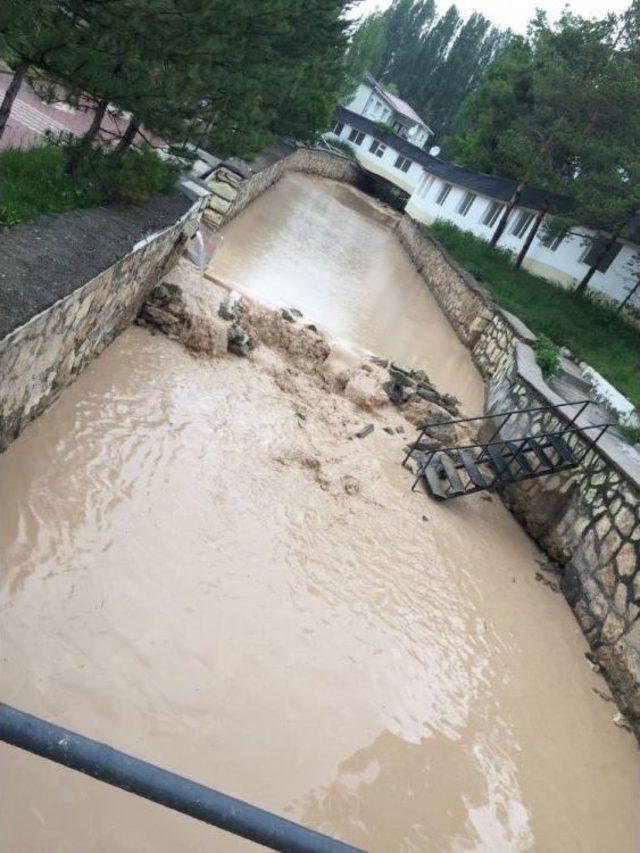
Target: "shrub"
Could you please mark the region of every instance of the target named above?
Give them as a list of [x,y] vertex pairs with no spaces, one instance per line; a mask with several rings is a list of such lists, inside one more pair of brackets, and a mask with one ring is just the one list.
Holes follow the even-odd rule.
[[558,347],[545,335],[541,334],[534,343],[533,348],[535,352],[537,362],[545,379],[549,379],[558,374],[560,367],[560,352]]
[[9,227],[44,213],[57,213],[113,201],[136,202],[156,191],[171,191],[180,168],[174,160],[164,159],[149,146],[138,149],[129,149],[120,157],[113,152],[99,147],[82,146],[78,141],[67,136],[56,140],[50,139],[46,145],[29,149],[6,149],[0,152],[0,227]]
[[640,443],[640,426],[639,426],[625,422],[618,421],[616,425],[616,430],[626,442],[632,445]]
[[394,134],[395,132],[393,126],[386,122],[382,121],[376,121],[375,125],[379,133],[384,134]]

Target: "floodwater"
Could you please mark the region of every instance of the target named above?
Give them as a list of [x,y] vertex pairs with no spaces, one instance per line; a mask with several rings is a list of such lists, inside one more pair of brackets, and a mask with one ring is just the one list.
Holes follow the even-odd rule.
[[[585,660],[586,645],[563,598],[534,578],[536,549],[497,500],[468,499],[441,505],[408,490],[412,476],[399,465],[403,439],[377,429],[364,441],[348,440],[363,418],[344,398],[329,395],[300,374],[288,394],[259,349],[254,360],[196,361],[176,344],[135,327],[124,333],[0,458],[1,680],[4,701],[373,851],[637,851],[638,751],[632,736],[612,725],[615,707],[594,693],[607,687]],[[249,850],[245,842],[20,751],[1,747],[0,849],[20,853],[162,853]],[[281,378],[293,382],[285,363]]]
[[456,336],[437,303],[399,243],[390,226],[395,220],[370,198],[348,185],[294,173],[286,175],[223,228],[224,242],[209,268],[211,273],[266,304],[297,307],[310,319],[328,330],[333,337],[425,370],[436,385],[459,398],[468,414],[482,413],[484,397],[482,380],[469,358],[468,351]]

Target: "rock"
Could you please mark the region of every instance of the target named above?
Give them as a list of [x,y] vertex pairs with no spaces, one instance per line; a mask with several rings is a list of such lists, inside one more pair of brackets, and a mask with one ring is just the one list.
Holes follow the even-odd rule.
[[540,566],[544,566],[549,565],[550,561],[549,557],[545,554],[543,554],[543,555],[535,557],[535,562],[539,564]]
[[298,309],[294,307],[293,307],[289,309],[290,313],[295,317],[299,319],[303,317],[303,312]]
[[383,389],[392,403],[399,405],[406,402],[415,394],[415,390],[410,385],[406,385],[403,381],[397,381],[393,378],[383,384]]
[[405,432],[405,428],[401,425],[396,427],[396,433],[399,434],[404,434]]
[[237,305],[230,295],[222,300],[218,309],[218,315],[225,320],[232,321],[236,319],[237,313]]
[[247,357],[254,348],[255,344],[246,331],[239,326],[233,324],[228,331],[227,344],[228,351],[239,356]]
[[488,502],[492,502],[492,498],[491,495],[484,493],[480,495],[481,499]]
[[428,516],[422,515],[422,521],[424,522],[428,522],[429,520]]
[[301,420],[306,420],[308,416],[307,412],[302,410],[296,410],[295,415]]
[[417,383],[429,386],[433,386],[428,376],[424,370],[419,369],[412,372],[412,377]]
[[535,579],[551,589],[555,592],[560,592],[560,589],[557,583],[554,582],[543,576],[540,572],[535,572]]
[[216,195],[230,202],[237,196],[237,189],[233,187],[227,182],[225,182],[213,179],[206,182],[206,186]]
[[395,430],[390,426],[384,426],[383,429],[387,434],[391,435],[395,435]]
[[319,332],[318,331],[317,327],[313,324],[308,324],[306,327],[306,328],[315,333]]
[[387,368],[389,364],[389,360],[383,357],[375,355],[370,355],[369,360],[373,363],[384,368]]
[[371,423],[364,426],[360,431],[356,433],[356,437],[360,439],[364,438],[374,431],[374,424]]
[[294,323],[296,319],[289,309],[283,308],[279,311],[282,317],[286,322]]
[[390,371],[402,374],[411,379],[413,373],[414,372],[412,368],[397,362],[392,362],[391,364]]

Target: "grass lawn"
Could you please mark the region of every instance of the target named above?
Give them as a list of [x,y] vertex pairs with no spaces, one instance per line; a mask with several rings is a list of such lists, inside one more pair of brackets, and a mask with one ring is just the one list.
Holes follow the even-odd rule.
[[640,332],[622,320],[614,310],[587,297],[580,297],[522,269],[514,269],[511,255],[504,250],[497,249],[469,232],[465,232],[448,223],[437,221],[425,230],[434,235],[460,264],[487,287],[501,306],[517,316],[536,334],[544,333],[559,346],[566,346],[580,359],[590,364],[636,405],[640,405]]
[[65,154],[61,148],[52,145],[29,149],[8,149],[0,151],[0,226],[10,226],[44,213],[55,213],[99,204],[102,195],[98,187],[79,183],[71,176],[64,173]]
[[42,214],[55,213],[94,206],[112,201],[133,202],[143,199],[155,191],[169,192],[174,185],[179,169],[175,163],[160,158],[157,153],[147,146],[140,149],[129,149],[120,158],[101,147],[90,148],[83,153],[73,174],[65,171],[70,149],[61,145],[52,144],[28,149],[8,149],[0,151],[0,227],[9,227]]

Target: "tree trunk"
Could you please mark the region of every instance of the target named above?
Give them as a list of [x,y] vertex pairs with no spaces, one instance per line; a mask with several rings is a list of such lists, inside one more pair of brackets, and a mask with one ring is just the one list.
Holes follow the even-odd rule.
[[99,132],[108,107],[108,100],[102,100],[97,103],[91,124],[89,128],[82,138],[82,143],[87,143],[91,142],[95,139]]
[[515,262],[515,267],[516,269],[520,268],[539,229],[549,208],[549,202],[545,202],[539,211],[531,227],[521,250]]
[[640,277],[637,282],[633,288],[629,292],[625,298],[619,304],[616,309],[617,313],[620,313],[624,307],[631,299],[634,295],[640,288]]
[[12,79],[7,89],[3,100],[0,106],[0,138],[2,137],[10,115],[13,104],[18,94],[21,85],[26,75],[29,65],[27,62],[21,62],[15,67]]
[[495,246],[504,232],[510,215],[513,210],[518,204],[525,186],[524,182],[519,182],[513,195],[507,204],[490,242],[492,246]]
[[138,132],[139,124],[136,119],[132,119],[129,124],[115,149],[115,154],[120,157],[132,144]]
[[96,137],[101,127],[102,121],[106,113],[108,101],[102,100],[97,103],[91,124],[86,133],[81,137],[80,141],[73,146],[69,157],[65,166],[65,172],[72,175],[76,170],[82,158],[83,151],[87,149]]
[[607,242],[603,246],[601,250],[598,254],[595,261],[576,288],[574,293],[579,294],[583,294],[587,289],[589,283],[603,260],[617,240],[620,235],[620,230],[614,232]]

